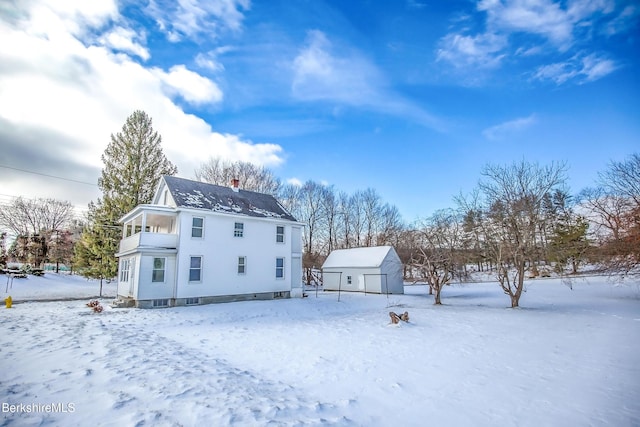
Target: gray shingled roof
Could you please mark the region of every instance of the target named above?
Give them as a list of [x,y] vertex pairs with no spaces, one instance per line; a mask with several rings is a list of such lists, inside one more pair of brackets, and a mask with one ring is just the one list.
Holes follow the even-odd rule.
[[297,221],[272,195],[243,190],[235,191],[231,188],[170,176],[163,177],[174,200],[178,207],[196,208],[217,212],[267,218],[278,218],[293,221]]

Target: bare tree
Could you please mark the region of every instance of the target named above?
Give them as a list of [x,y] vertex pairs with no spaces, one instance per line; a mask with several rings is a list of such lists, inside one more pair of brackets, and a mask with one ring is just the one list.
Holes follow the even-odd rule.
[[199,168],[195,171],[195,176],[197,180],[217,185],[226,186],[230,185],[233,179],[239,179],[240,187],[246,190],[268,194],[277,195],[281,186],[280,180],[268,169],[262,166],[258,166],[248,162],[239,161],[233,162],[224,160],[220,158],[211,158],[206,162],[201,164]]
[[497,266],[497,278],[502,289],[510,298],[512,307],[518,307],[520,298],[524,288],[524,276],[527,264],[535,256],[537,249],[537,233],[542,217],[542,202],[545,194],[564,184],[566,165],[553,163],[551,165],[542,167],[537,164],[523,161],[506,166],[486,165],[482,173],[483,177],[479,184],[479,189],[482,200],[483,224],[486,243]]
[[46,261],[51,237],[54,233],[62,231],[69,225],[73,215],[73,208],[70,202],[48,199],[25,199],[19,196],[10,205],[0,206],[0,226],[11,231],[16,237],[16,242],[13,246],[12,254],[23,261],[39,265]]
[[323,202],[327,191],[324,186],[316,182],[309,180],[299,187],[294,185],[285,186],[281,194],[281,198],[283,203],[296,219],[306,224],[303,230],[303,245],[304,249],[303,260],[303,267],[305,271],[307,285],[310,285],[312,280],[312,269],[321,265],[322,250],[326,242],[321,240],[323,231],[326,227],[326,219]]
[[638,267],[640,263],[640,155],[636,153],[630,156],[627,160],[620,162],[612,162],[607,170],[599,175],[599,188],[582,191],[583,203],[590,211],[589,219],[599,225],[597,230],[601,245],[601,250],[606,259],[606,266],[612,274],[639,274]]
[[418,230],[418,253],[413,262],[413,266],[418,269],[434,294],[434,304],[441,305],[441,293],[444,286],[449,284],[454,277],[462,269],[460,254],[460,249],[462,242],[462,228],[455,211],[451,210],[440,210],[423,222]]
[[374,246],[378,228],[378,223],[381,217],[382,206],[381,205],[380,197],[375,190],[371,188],[368,188],[362,192],[362,203],[364,218],[364,246],[369,247]]

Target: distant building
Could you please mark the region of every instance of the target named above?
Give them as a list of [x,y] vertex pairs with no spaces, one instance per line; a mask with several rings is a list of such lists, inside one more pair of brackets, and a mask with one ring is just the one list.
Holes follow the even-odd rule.
[[301,231],[303,224],[298,222],[273,196],[239,189],[238,180],[234,180],[230,188],[169,176],[163,176],[151,204],[137,206],[122,218],[123,234],[119,249],[118,298],[128,304],[146,308],[202,304],[241,300],[283,298],[302,295],[302,250]]
[[378,247],[366,247],[337,250],[331,252],[322,266],[323,278],[323,286],[325,290],[335,290],[390,294],[404,294],[402,262],[392,246],[380,246]]

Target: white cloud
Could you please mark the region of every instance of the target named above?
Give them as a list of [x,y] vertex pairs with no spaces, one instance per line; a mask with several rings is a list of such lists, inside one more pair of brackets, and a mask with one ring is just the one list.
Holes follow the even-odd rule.
[[148,60],[150,56],[148,49],[144,47],[140,44],[132,41],[139,38],[141,38],[144,43],[144,33],[140,36],[130,29],[118,27],[99,38],[102,44],[112,49],[132,54],[137,56],[144,60]]
[[535,114],[531,114],[530,116],[511,120],[485,129],[482,133],[485,138],[492,140],[502,140],[511,137],[536,123],[537,121]]
[[207,70],[215,72],[220,72],[224,70],[223,64],[218,60],[218,56],[219,56],[233,50],[232,46],[222,46],[208,52],[204,53],[198,53],[195,59],[196,64],[200,67]]
[[294,177],[286,180],[287,183],[298,187],[302,187],[303,183],[301,180],[295,177]]
[[[632,11],[624,12],[617,17],[611,18],[616,6],[614,0],[570,0],[563,2],[552,0],[480,0],[477,4],[478,11],[485,13],[484,30],[478,33],[471,33],[467,30],[452,32],[441,38],[437,54],[438,60],[446,60],[459,69],[466,69],[471,76],[477,76],[478,67],[486,69],[499,67],[510,56],[515,58],[548,53],[550,46],[555,52],[574,54],[571,50],[579,43],[585,45],[598,32],[593,30],[596,25],[607,27],[606,20],[625,22],[627,16],[633,15]],[[568,72],[562,72],[563,66],[559,64],[550,64],[539,70],[541,76],[549,74],[557,76],[556,82],[569,81],[573,76]],[[594,65],[592,80],[611,71],[611,64]],[[525,39],[526,46],[517,46],[517,44]],[[534,37],[515,37],[518,33]]]
[[497,29],[509,31],[518,31],[543,35],[557,45],[568,43],[572,36],[573,23],[568,13],[561,8],[560,4],[549,0],[513,0],[504,2],[492,0],[493,1],[481,1],[478,5],[478,9],[487,13],[488,25]]
[[[109,142],[111,134],[120,131],[127,117],[136,109],[145,110],[153,119],[154,128],[162,135],[164,153],[177,165],[182,176],[190,177],[196,167],[210,156],[218,156],[232,160],[242,160],[268,166],[279,165],[283,160],[281,147],[274,144],[255,144],[238,136],[215,132],[207,122],[197,116],[185,113],[169,96],[178,94],[190,103],[218,102],[223,95],[214,83],[181,65],[176,65],[167,71],[146,67],[127,54],[136,55],[131,50],[117,49],[108,41],[107,34],[126,34],[126,28],[106,26],[108,22],[123,22],[123,17],[115,16],[112,8],[90,9],[81,13],[75,9],[59,11],[43,1],[13,3],[14,10],[5,9],[0,13],[9,15],[11,19],[0,19],[0,33],[4,42],[0,54],[0,140],[4,160],[24,169],[46,170],[51,174],[95,182],[102,164],[100,157]],[[0,185],[5,193],[29,195],[47,189],[48,196],[66,198],[76,196],[54,181],[43,183],[39,187],[29,186],[26,179],[5,186],[5,176],[0,173]],[[89,44],[83,38],[90,39],[101,44]]]
[[176,94],[182,97],[186,101],[194,104],[211,103],[219,102],[223,99],[223,94],[216,84],[207,78],[187,69],[184,65],[176,65],[171,67],[168,73],[158,69],[154,69],[154,74],[166,85],[168,94]]
[[489,33],[472,36],[468,36],[453,33],[447,35],[441,40],[439,49],[437,53],[437,59],[448,61],[458,68],[472,66],[486,68],[492,68],[500,65],[500,61],[504,58],[504,54],[500,53],[507,46],[507,41],[505,37]]
[[564,62],[555,63],[539,67],[533,75],[533,79],[543,81],[550,80],[559,85],[574,79],[578,84],[594,81],[604,77],[619,68],[614,61],[594,54],[590,54],[585,56],[577,55]]
[[241,28],[241,24],[244,17],[242,10],[248,10],[250,6],[250,0],[206,0],[202,1],[196,0],[151,0],[148,7],[148,11],[156,21],[160,29],[166,32],[169,40],[175,42],[179,41],[185,38],[195,38],[204,33],[210,38],[215,38],[220,31],[226,30],[237,31]]

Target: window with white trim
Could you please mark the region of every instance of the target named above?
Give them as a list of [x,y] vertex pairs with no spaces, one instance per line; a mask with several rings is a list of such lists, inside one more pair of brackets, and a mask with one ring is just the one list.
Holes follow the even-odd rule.
[[283,226],[276,226],[276,242],[279,243],[284,243],[285,240],[284,239],[285,227]]
[[157,257],[153,259],[152,282],[165,282],[165,270],[166,258]]
[[202,238],[204,233],[203,234],[204,224],[204,218],[202,217],[193,217],[192,220],[192,232],[191,234],[193,238]]
[[237,222],[236,222],[234,226],[234,237],[243,237],[244,225],[243,223]]
[[191,256],[190,259],[189,282],[200,282],[202,275],[202,256]]
[[198,297],[191,297],[185,299],[185,305],[198,305],[200,302],[200,298]]
[[347,284],[352,284],[352,276],[347,276]]
[[241,275],[245,274],[246,272],[246,257],[242,256],[239,256],[238,259],[237,273]]
[[128,282],[129,280],[130,268],[130,259],[128,258],[126,259],[122,259],[120,262],[120,281],[123,282]]
[[283,279],[284,277],[284,258],[276,258],[276,272],[275,277],[278,279]]
[[155,307],[168,307],[169,305],[169,300],[167,299],[154,299],[152,303],[152,306]]

